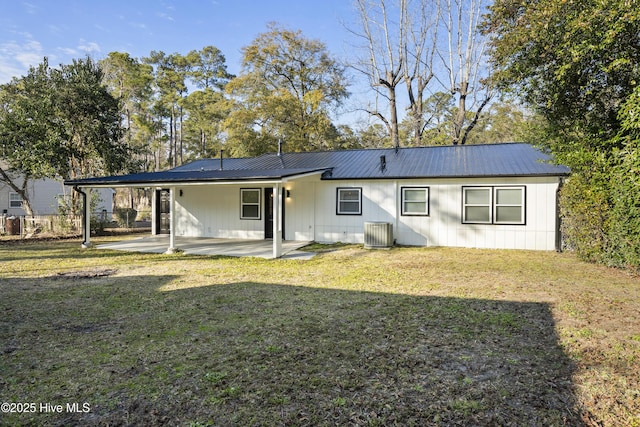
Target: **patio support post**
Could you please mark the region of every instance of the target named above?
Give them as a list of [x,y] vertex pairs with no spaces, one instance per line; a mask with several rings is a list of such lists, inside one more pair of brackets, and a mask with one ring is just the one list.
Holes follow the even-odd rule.
[[282,188],[280,183],[275,183],[273,189],[273,258],[280,258],[282,255]]
[[82,221],[83,241],[81,245],[83,249],[91,248],[90,237],[90,231],[91,233],[90,224],[91,219],[90,200],[90,195],[89,190],[84,191],[77,187],[73,187],[77,192],[82,195],[83,203],[83,223]]
[[171,254],[175,253],[176,249],[175,244],[175,187],[170,187],[170,223],[169,242],[169,246],[165,254]]

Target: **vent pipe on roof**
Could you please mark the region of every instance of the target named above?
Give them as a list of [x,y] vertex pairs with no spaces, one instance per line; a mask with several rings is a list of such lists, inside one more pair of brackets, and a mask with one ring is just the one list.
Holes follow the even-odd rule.
[[224,149],[221,149],[220,152],[220,170],[223,170],[223,157]]
[[277,155],[280,157],[282,154],[282,141],[280,138],[278,141],[278,150]]
[[386,169],[386,157],[385,155],[381,155],[380,158],[380,166],[381,172],[384,172]]

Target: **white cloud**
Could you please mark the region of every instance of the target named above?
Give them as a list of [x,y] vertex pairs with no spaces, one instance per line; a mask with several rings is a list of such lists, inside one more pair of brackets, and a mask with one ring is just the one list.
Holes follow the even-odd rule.
[[4,83],[9,81],[14,77],[18,77],[27,73],[30,66],[34,66],[42,62],[44,56],[42,45],[37,41],[32,38],[30,34],[26,33],[22,33],[18,35],[24,36],[24,40],[18,41],[14,40],[0,44],[0,83]]
[[57,49],[64,54],[70,56],[75,55],[79,52],[77,50],[73,48],[63,47],[58,47]]
[[78,50],[82,51],[88,54],[94,52],[100,52],[101,50],[100,46],[97,43],[93,42],[88,42],[82,39],[81,39],[79,44],[77,48],[78,48]]
[[33,4],[26,2],[24,2],[22,3],[25,9],[25,11],[29,14],[33,14],[31,15],[38,13],[39,9],[39,7]]
[[156,15],[160,18],[163,19],[170,21],[175,21],[173,17],[170,15],[169,14],[160,12]]

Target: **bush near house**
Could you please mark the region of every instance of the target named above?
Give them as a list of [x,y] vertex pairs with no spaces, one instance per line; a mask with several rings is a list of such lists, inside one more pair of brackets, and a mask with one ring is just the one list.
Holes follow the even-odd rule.
[[115,213],[117,222],[119,227],[126,228],[134,228],[137,215],[137,210],[132,208],[116,208],[114,213]]

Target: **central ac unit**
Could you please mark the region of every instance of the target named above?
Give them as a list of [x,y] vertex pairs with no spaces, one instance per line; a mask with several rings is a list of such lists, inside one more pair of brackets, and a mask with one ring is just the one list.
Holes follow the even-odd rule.
[[383,222],[364,222],[364,247],[368,249],[379,248],[388,248],[393,246],[393,227],[391,223]]

